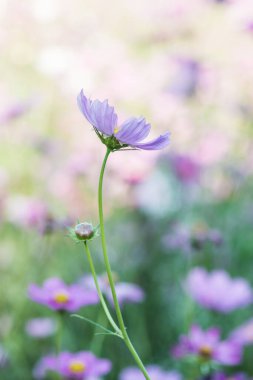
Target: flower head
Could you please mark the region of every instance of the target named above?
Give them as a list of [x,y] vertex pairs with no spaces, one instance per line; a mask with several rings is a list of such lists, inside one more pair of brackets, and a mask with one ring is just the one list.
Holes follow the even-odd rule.
[[186,283],[187,290],[194,300],[204,307],[224,313],[230,312],[236,309],[247,305],[252,302],[252,290],[247,281],[242,278],[231,279],[228,274],[228,273],[222,270],[216,270],[210,273],[206,272],[203,268],[194,268],[189,274]]
[[181,336],[179,344],[174,347],[172,351],[173,356],[178,358],[183,357],[190,355],[196,355],[204,359],[208,360],[212,360],[224,365],[236,365],[240,363],[242,355],[242,351],[241,346],[235,342],[227,340],[228,341],[220,341],[220,331],[216,328],[210,328],[204,332],[199,326],[194,325],[187,336]]
[[120,126],[118,126],[118,117],[114,110],[114,108],[109,105],[107,100],[102,102],[98,100],[89,100],[84,94],[82,89],[77,98],[78,105],[81,111],[90,124],[92,125],[101,140],[112,152],[129,146],[135,148],[147,150],[158,150],[166,147],[169,143],[169,134],[168,132],[148,142],[142,142],[148,135],[152,126],[142,117],[136,118],[132,117],[128,119]]
[[107,374],[111,368],[111,361],[104,359],[100,359],[98,358],[90,352],[84,351],[76,353],[63,352],[56,356],[52,355],[46,356],[42,358],[35,368],[34,375],[36,379],[41,379],[45,377],[47,372],[50,371],[55,372],[62,376],[67,380],[81,380],[92,377],[94,379],[100,378],[100,376]]
[[91,240],[96,237],[99,236],[99,226],[93,227],[93,225],[92,224],[87,222],[77,224],[74,228],[68,228],[69,232],[69,236],[76,242],[84,242],[88,240]]
[[[178,372],[174,371],[166,371],[157,365],[151,365],[147,366],[147,371],[149,375],[151,380],[181,380],[182,378],[180,374]],[[120,380],[141,380],[143,379],[143,375],[139,369],[135,367],[128,367],[123,370],[120,375]]]
[[79,309],[84,306],[98,303],[99,301],[97,294],[94,290],[88,290],[84,291],[83,287],[77,284],[67,285],[59,278],[52,278],[47,280],[46,280],[42,287],[39,287],[35,284],[31,284],[28,291],[29,297],[34,301],[41,304],[45,305],[54,310],[63,310],[71,312],[77,311]]

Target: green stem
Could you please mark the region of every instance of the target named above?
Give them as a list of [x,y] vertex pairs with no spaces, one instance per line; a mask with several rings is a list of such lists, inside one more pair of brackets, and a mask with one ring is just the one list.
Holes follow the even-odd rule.
[[106,247],[105,230],[104,226],[103,207],[103,199],[102,194],[103,184],[103,180],[106,163],[110,153],[110,149],[107,149],[102,165],[99,179],[98,196],[99,218],[100,223],[101,237],[102,247],[105,265],[112,294],[115,309],[118,321],[123,338],[125,343],[133,357],[136,363],[142,372],[146,380],[150,380],[149,376],[146,370],[144,365],[131,342],[126,330],[120,307],[119,304],[116,293],[113,277],[109,260]]
[[94,265],[92,258],[87,242],[85,240],[84,244],[87,257],[91,270],[92,274],[95,284],[101,304],[106,315],[112,327],[114,328],[115,332],[121,335],[121,331],[118,327],[116,323],[114,321],[107,306],[100,288],[97,277]]

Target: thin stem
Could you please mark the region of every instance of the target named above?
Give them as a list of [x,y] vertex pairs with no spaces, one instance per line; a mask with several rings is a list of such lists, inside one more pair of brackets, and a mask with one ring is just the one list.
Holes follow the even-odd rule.
[[104,226],[103,207],[103,199],[102,195],[103,185],[103,178],[106,164],[110,153],[110,149],[107,149],[102,165],[99,180],[98,195],[98,199],[99,217],[100,223],[101,237],[102,247],[105,265],[112,294],[115,309],[120,328],[126,345],[131,353],[138,366],[147,380],[150,380],[149,376],[146,370],[144,365],[132,344],[126,330],[124,322],[119,304],[116,293],[113,277],[109,260],[106,247],[105,230]]
[[95,284],[98,294],[101,303],[105,313],[112,327],[114,328],[115,332],[121,335],[121,331],[117,325],[114,321],[107,306],[100,288],[96,273],[94,265],[90,251],[88,245],[88,244],[85,240],[84,244],[87,257],[91,270],[92,274]]

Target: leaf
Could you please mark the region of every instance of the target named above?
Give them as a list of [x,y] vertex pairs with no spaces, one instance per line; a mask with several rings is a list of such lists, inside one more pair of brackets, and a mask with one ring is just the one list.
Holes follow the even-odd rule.
[[95,326],[100,328],[105,331],[106,331],[107,334],[115,335],[119,335],[114,332],[95,322],[87,318],[77,314],[72,314],[71,317],[74,317],[84,320],[89,323]]
[[116,336],[120,338],[122,338],[119,334],[115,332],[116,333],[112,332],[108,333],[110,332],[108,332],[104,332],[106,333],[96,333],[94,334],[98,336],[99,335],[111,335]]

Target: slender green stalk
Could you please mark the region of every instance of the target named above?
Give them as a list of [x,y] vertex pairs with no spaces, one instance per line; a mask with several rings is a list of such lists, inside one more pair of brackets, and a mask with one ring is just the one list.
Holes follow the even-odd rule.
[[101,303],[104,311],[112,327],[114,328],[115,332],[122,336],[121,331],[117,325],[114,321],[107,306],[100,288],[97,277],[94,264],[92,258],[88,245],[88,244],[85,240],[84,244],[87,257],[91,270],[92,274],[95,284],[98,294]]
[[102,195],[103,185],[103,181],[104,173],[108,157],[110,153],[110,149],[108,147],[103,161],[99,179],[98,196],[99,219],[100,223],[101,237],[102,247],[105,265],[112,294],[115,309],[120,329],[125,343],[133,357],[138,366],[142,372],[146,380],[150,380],[149,376],[145,368],[145,367],[136,351],[129,338],[125,327],[124,322],[119,304],[116,293],[115,288],[113,277],[109,260],[106,247],[105,230],[104,226],[103,207],[103,199]]

